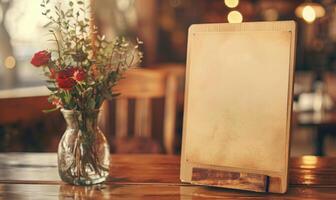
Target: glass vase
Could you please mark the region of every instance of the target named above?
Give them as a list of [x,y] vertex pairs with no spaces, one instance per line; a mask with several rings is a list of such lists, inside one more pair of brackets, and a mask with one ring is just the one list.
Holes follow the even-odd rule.
[[110,152],[108,143],[103,133],[97,125],[97,120],[99,111],[82,112],[62,109],[61,111],[65,119],[67,126],[66,130],[60,141],[58,149],[58,166],[59,174],[62,180],[68,183],[76,185],[91,185],[100,183],[105,181],[109,173],[109,163]]

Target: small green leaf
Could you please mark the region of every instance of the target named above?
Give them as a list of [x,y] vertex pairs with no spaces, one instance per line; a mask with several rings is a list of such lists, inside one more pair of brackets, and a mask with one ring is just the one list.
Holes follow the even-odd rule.
[[44,113],[50,113],[58,110],[60,108],[56,107],[54,108],[41,111]]
[[47,28],[48,27],[52,24],[53,24],[53,22],[49,22],[43,26],[43,28]]
[[53,92],[58,90],[58,88],[49,86],[47,88],[51,91]]

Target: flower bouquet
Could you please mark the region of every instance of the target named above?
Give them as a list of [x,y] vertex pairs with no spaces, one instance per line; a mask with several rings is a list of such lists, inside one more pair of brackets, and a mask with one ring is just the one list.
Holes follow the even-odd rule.
[[121,78],[124,72],[135,64],[141,61],[142,55],[138,48],[142,42],[138,40],[133,44],[120,36],[112,41],[108,41],[104,36],[100,36],[93,22],[91,7],[83,1],[76,1],[70,0],[54,2],[50,2],[50,0],[43,0],[41,4],[43,10],[42,14],[48,18],[49,22],[46,26],[49,30],[56,48],[37,52],[30,61],[33,66],[42,68],[47,78],[47,86],[51,93],[48,100],[56,107],[46,112],[61,109],[67,123],[67,128],[60,142],[58,150],[58,165],[60,177],[66,182],[79,185],[87,185],[99,183],[105,180],[108,175],[109,165],[109,148],[104,135],[97,126],[97,118],[99,110],[104,100],[113,98],[118,95],[111,90]]

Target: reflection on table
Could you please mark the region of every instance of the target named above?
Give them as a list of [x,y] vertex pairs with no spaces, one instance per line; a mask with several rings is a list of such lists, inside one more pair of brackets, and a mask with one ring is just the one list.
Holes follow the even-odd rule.
[[26,153],[18,154],[0,154],[0,191],[2,199],[42,199],[46,200],[51,199],[179,199],[183,200],[198,199],[234,199],[238,198],[261,199],[287,198],[296,199],[300,199],[309,198],[313,199],[326,198],[333,198],[336,194],[335,188],[336,184],[336,158],[309,156],[305,156],[291,159],[289,169],[289,188],[287,194],[268,194],[199,186],[181,183],[179,179],[179,156],[159,155],[111,155],[111,161],[110,176],[106,184],[84,187],[68,185],[60,181],[57,173],[56,154],[32,154]]

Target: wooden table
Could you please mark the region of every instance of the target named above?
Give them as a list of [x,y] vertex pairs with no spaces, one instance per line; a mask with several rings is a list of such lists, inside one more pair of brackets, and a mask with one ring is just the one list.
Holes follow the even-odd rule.
[[290,187],[286,195],[276,194],[267,194],[225,189],[197,186],[181,183],[179,180],[179,162],[180,158],[177,156],[155,155],[112,155],[112,164],[110,172],[111,176],[105,184],[88,187],[84,187],[68,185],[59,180],[58,175],[56,161],[56,154],[44,154],[15,153],[11,154],[0,154],[0,199],[32,199],[36,200],[63,199],[177,199],[184,200],[207,199],[277,199],[336,199],[336,158],[324,158],[309,156],[291,159],[290,164]]

